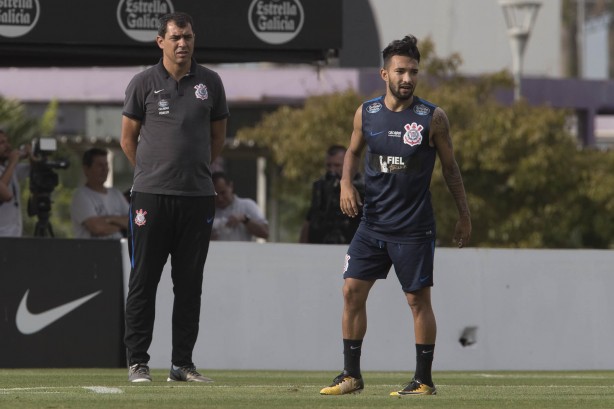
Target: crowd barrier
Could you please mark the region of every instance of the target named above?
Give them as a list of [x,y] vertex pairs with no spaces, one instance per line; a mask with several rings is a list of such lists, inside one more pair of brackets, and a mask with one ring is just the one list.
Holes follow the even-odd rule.
[[[436,249],[433,303],[439,325],[434,370],[586,370],[614,368],[614,355],[607,353],[614,342],[614,298],[609,295],[614,285],[614,251],[598,250],[440,249]],[[342,274],[346,246],[267,243],[212,242],[205,268],[200,333],[194,352],[194,363],[205,369],[340,370],[343,361],[341,340]],[[0,367],[125,367],[125,355],[122,343],[123,308],[130,265],[125,241],[42,239],[0,239]],[[415,355],[411,315],[393,269],[387,278],[374,285],[367,305],[369,325],[363,348],[362,370],[413,370]],[[150,351],[152,368],[169,368],[171,352],[171,318],[173,298],[170,263],[166,264],[158,290],[154,336]]]

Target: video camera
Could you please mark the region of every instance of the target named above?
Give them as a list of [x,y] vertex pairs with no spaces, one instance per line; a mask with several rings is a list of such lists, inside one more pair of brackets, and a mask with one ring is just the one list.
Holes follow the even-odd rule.
[[69,161],[65,159],[50,160],[50,155],[57,151],[57,141],[53,138],[35,138],[32,143],[32,157],[30,175],[30,189],[31,195],[28,202],[28,213],[29,217],[38,216],[39,220],[35,228],[35,236],[45,236],[47,232],[53,237],[53,232],[51,226],[48,221],[51,208],[51,200],[50,195],[59,183],[59,179],[58,174],[54,172],[54,169],[67,169],[69,166]]
[[[336,244],[346,244],[350,242],[360,222],[360,217],[351,218],[343,214],[340,208],[340,182],[341,176],[333,172],[329,171],[315,183],[312,201],[312,210],[309,228],[309,239],[311,243]],[[359,174],[353,182],[362,198],[364,194],[364,186]]]

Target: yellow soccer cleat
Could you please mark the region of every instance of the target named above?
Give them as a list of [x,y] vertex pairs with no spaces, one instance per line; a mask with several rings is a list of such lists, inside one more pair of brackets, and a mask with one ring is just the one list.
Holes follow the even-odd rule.
[[396,396],[400,397],[412,395],[435,395],[437,392],[435,386],[430,386],[421,382],[421,381],[415,379],[411,379],[413,380],[405,386],[402,390],[396,391],[390,393],[391,396]]
[[332,384],[328,387],[323,388],[320,392],[321,395],[339,395],[359,393],[364,389],[364,383],[362,378],[355,378],[346,374],[344,371],[333,380]]

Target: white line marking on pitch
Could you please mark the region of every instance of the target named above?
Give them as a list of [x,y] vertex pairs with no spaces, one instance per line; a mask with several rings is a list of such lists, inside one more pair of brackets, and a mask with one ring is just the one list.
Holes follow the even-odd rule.
[[101,394],[120,394],[124,392],[122,389],[118,388],[110,387],[97,386],[94,386],[90,387],[84,387],[84,389],[90,390],[96,393]]

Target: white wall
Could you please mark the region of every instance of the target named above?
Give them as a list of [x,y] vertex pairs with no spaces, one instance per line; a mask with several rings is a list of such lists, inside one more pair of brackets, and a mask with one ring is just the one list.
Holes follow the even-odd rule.
[[[611,369],[614,365],[614,355],[608,352],[614,343],[614,301],[610,294],[614,286],[614,251],[597,251],[462,249],[441,248],[436,250],[433,300],[438,320],[438,337],[434,370],[518,370]],[[342,303],[342,268],[346,246],[212,242],[206,268],[200,334],[194,354],[195,364],[201,368],[239,369],[340,370],[343,362],[340,323]],[[388,279],[377,283],[368,301],[369,327],[364,344],[362,366],[364,370],[412,370],[415,365],[413,331],[410,313],[393,270]],[[170,366],[170,328],[172,297],[169,267],[167,263],[158,294],[157,315],[150,365],[156,369]],[[477,325],[477,343],[463,348],[458,341],[463,328]]]
[[[369,0],[374,13],[383,49],[389,42],[410,33],[421,39],[429,35],[434,41],[438,56],[447,56],[455,52],[459,52],[464,61],[461,71],[466,74],[482,74],[512,68],[512,56],[502,9],[497,0],[439,0],[419,1],[397,0]],[[531,76],[544,76],[557,78],[562,76],[560,44],[561,28],[561,0],[543,0],[535,24],[525,52],[524,73]]]

